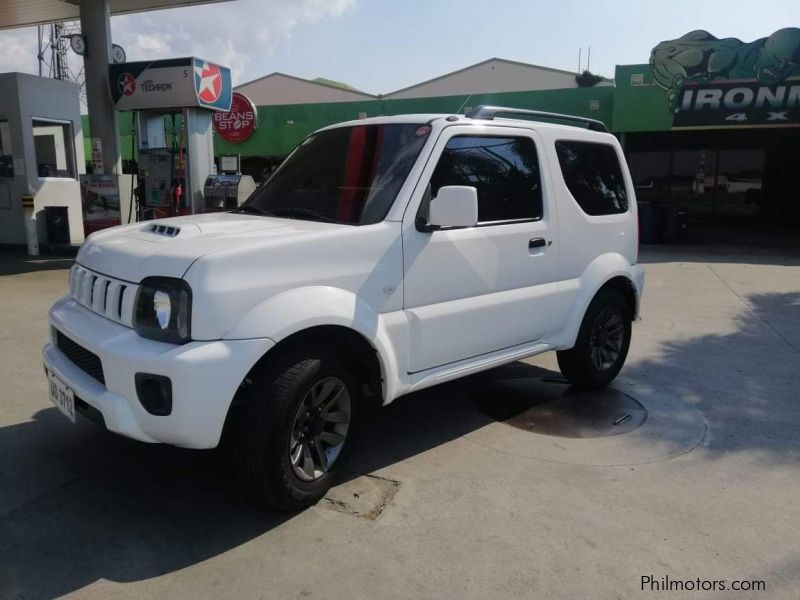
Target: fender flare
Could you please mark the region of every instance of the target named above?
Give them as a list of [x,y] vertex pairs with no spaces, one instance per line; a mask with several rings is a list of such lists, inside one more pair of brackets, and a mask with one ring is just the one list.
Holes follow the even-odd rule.
[[402,312],[381,314],[353,292],[330,286],[309,286],[290,290],[269,298],[252,309],[225,335],[223,339],[242,339],[258,337],[268,338],[277,344],[294,334],[318,326],[338,326],[350,329],[361,335],[376,352],[380,364],[383,383],[383,399],[386,404],[399,394],[399,385],[405,362],[401,361],[402,349],[408,346],[402,342],[408,328],[399,326]]
[[623,277],[628,280],[636,291],[638,305],[639,287],[632,272],[632,266],[625,257],[616,253],[607,253],[597,257],[591,262],[577,279],[565,283],[576,287],[576,292],[571,306],[564,321],[565,327],[554,338],[554,342],[558,350],[571,348],[574,344],[585,314],[591,302],[603,286],[616,277]]

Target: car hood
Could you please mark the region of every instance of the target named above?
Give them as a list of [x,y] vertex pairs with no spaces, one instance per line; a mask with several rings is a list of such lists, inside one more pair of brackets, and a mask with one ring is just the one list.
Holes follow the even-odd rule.
[[92,234],[82,246],[77,257],[77,262],[87,268],[123,280],[136,283],[149,276],[182,277],[198,258],[220,251],[233,249],[267,239],[277,242],[282,236],[293,239],[299,236],[310,236],[341,226],[336,224],[231,213],[214,213],[142,222],[108,229]]

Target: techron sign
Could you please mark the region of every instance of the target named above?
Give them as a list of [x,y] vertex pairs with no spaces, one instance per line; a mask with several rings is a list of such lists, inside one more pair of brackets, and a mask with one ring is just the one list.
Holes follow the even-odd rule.
[[800,28],[785,28],[777,31],[768,37],[747,43],[735,38],[718,39],[706,31],[693,31],[675,40],[662,42],[653,49],[650,60],[655,82],[667,92],[668,107],[673,114],[673,128],[750,126],[754,127],[800,125]]

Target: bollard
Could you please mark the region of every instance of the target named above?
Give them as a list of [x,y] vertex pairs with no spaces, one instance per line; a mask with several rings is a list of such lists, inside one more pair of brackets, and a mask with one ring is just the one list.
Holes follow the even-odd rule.
[[39,256],[39,248],[37,228],[34,206],[34,199],[32,195],[23,195],[22,199],[28,254],[30,256]]

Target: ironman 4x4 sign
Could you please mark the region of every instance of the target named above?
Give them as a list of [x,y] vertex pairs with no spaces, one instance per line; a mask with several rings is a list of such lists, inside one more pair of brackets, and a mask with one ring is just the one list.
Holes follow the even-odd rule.
[[693,31],[677,39],[661,42],[652,50],[650,62],[655,82],[667,92],[667,105],[674,115],[672,127],[745,126],[783,126],[800,123],[800,29],[791,27],[779,30],[766,37],[747,43],[735,38],[719,39],[706,31]]
[[240,143],[249,138],[255,130],[257,114],[255,105],[247,96],[235,91],[232,96],[232,101],[230,111],[224,112],[216,112],[213,116],[213,125],[216,132],[223,140],[233,143]]
[[228,68],[194,57],[116,64],[109,66],[111,95],[118,110],[127,110],[196,107],[219,111],[226,111],[230,109],[232,95],[231,74]]

